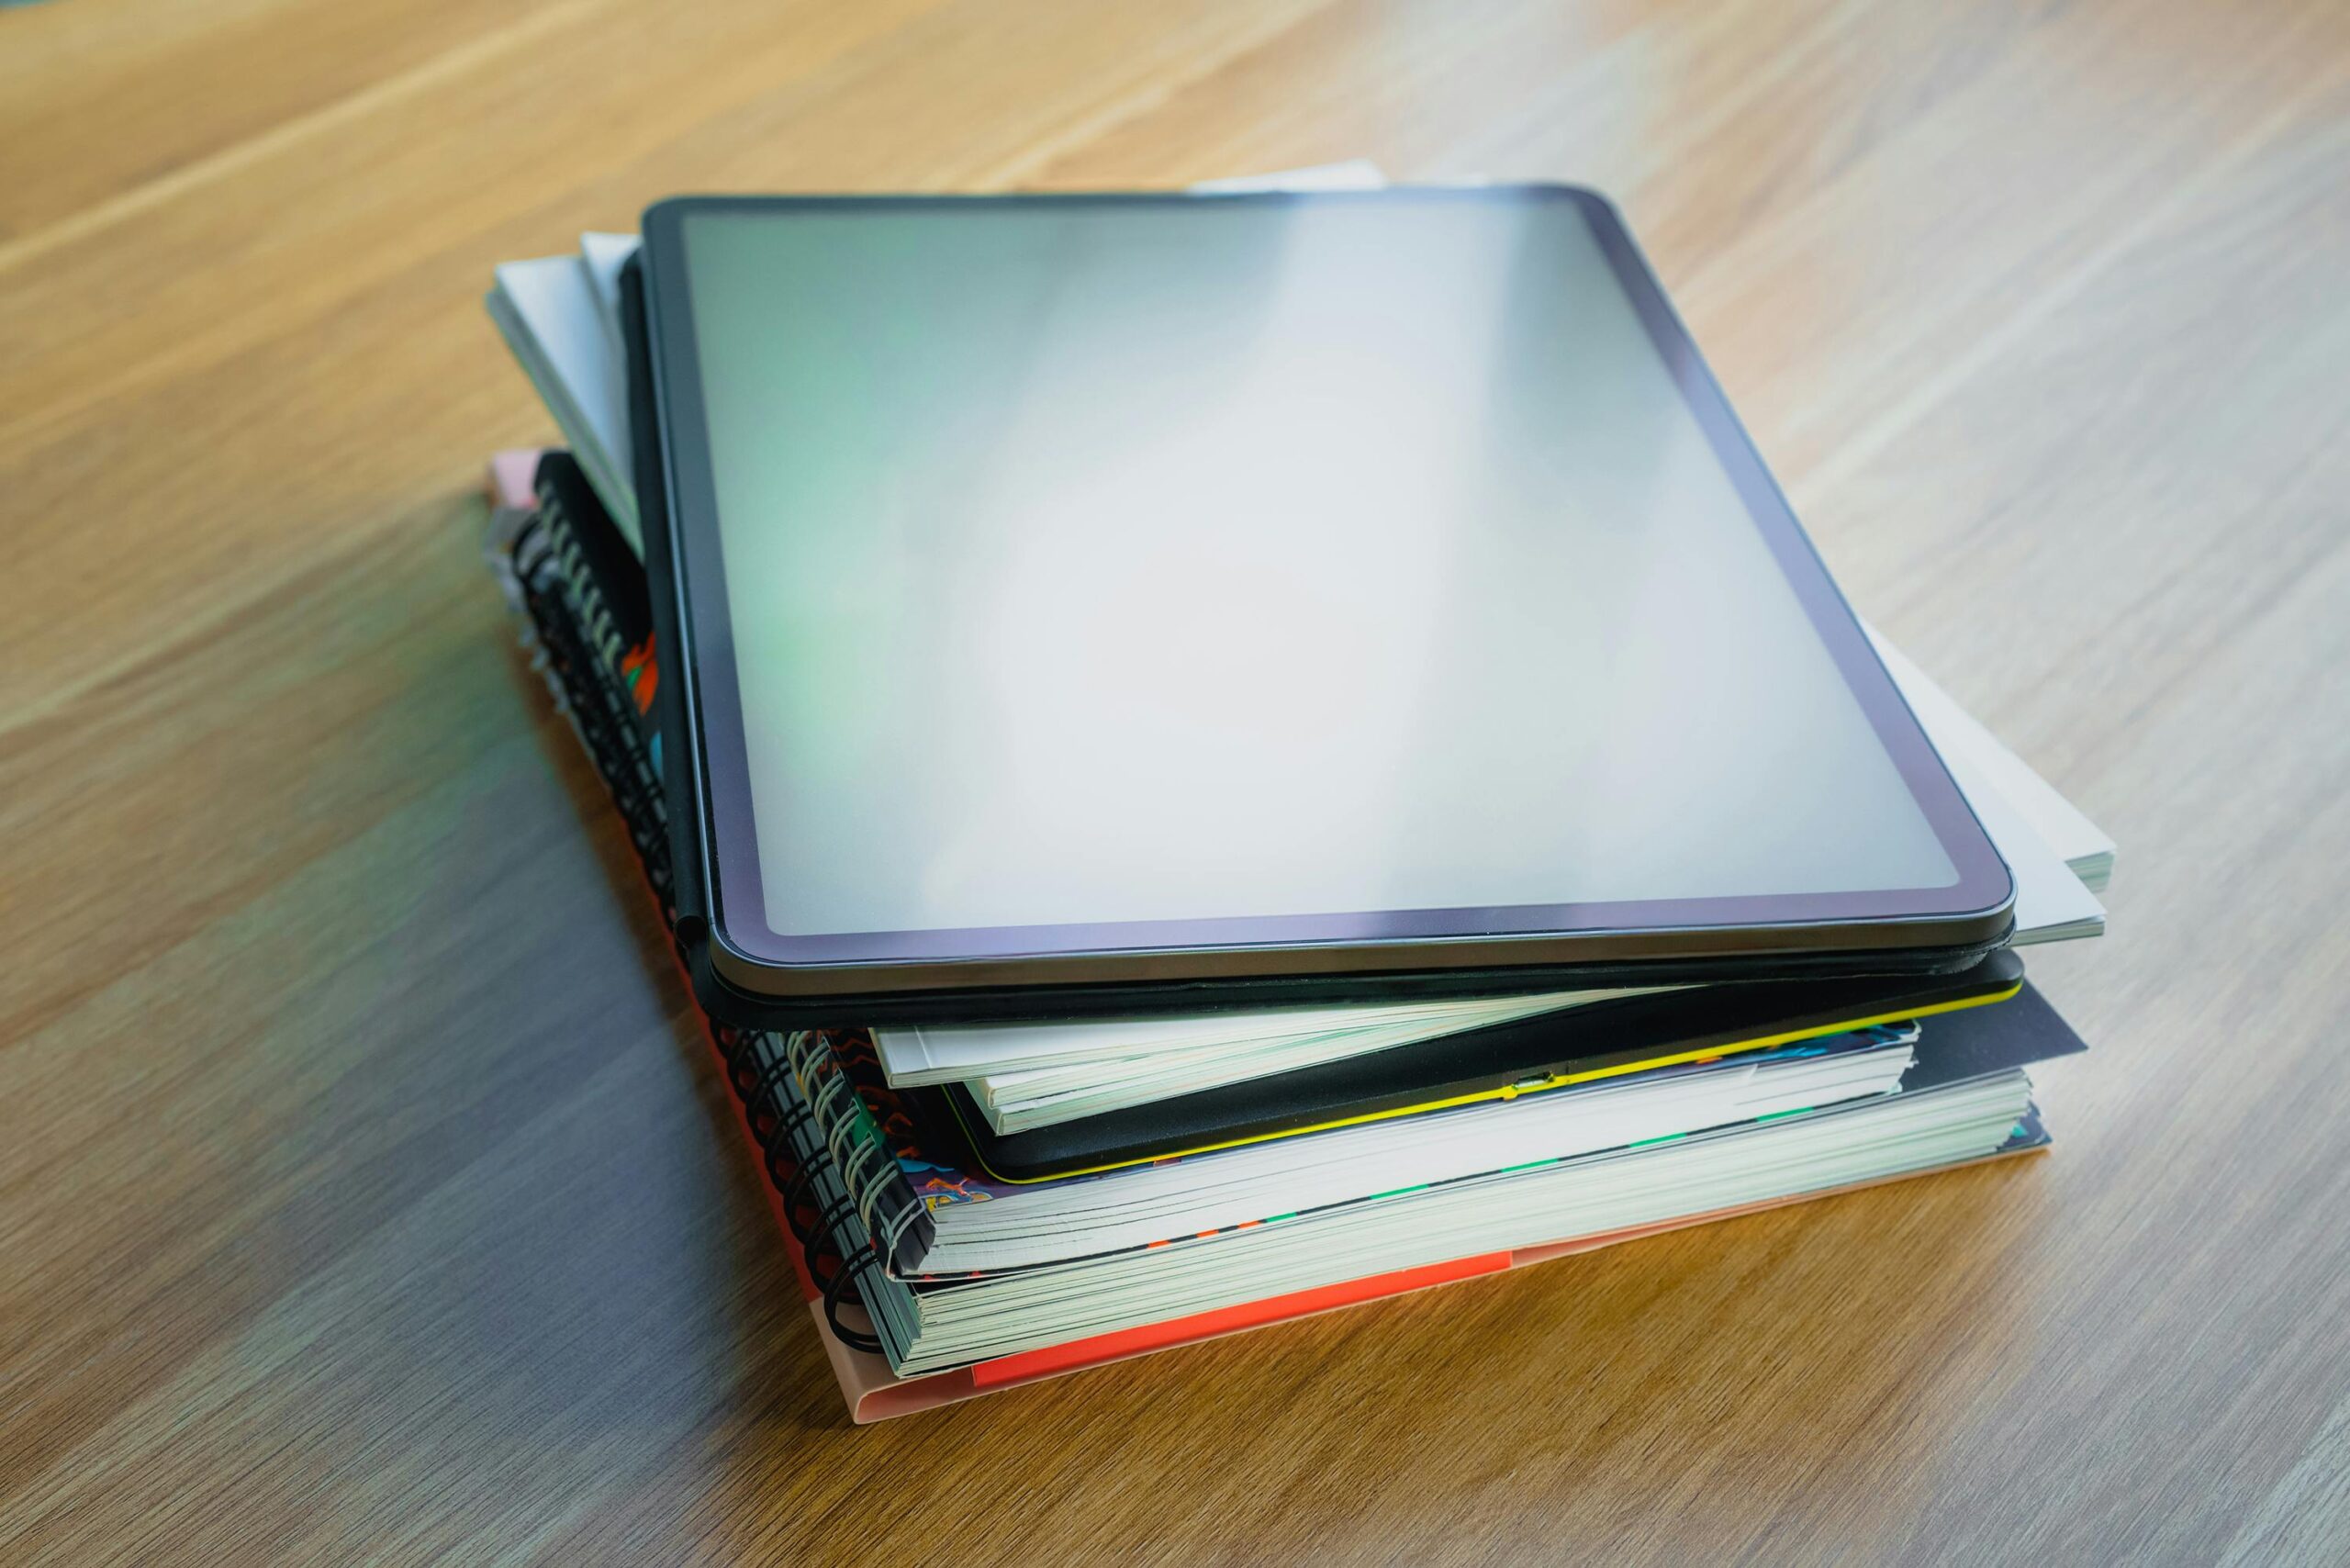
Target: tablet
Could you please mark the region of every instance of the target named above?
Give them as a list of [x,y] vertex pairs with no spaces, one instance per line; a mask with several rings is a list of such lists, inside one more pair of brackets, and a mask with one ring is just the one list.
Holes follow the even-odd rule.
[[1600,1002],[1015,1133],[998,1134],[962,1084],[911,1092],[931,1096],[968,1148],[974,1167],[995,1180],[1019,1183],[1084,1174],[1493,1100],[1556,1091],[1647,1070],[1797,1046],[1802,1042],[2003,1002],[2018,995],[2026,980],[2020,958],[2004,949],[1953,976],[1865,978],[1797,985],[1775,982],[1712,985]]
[[1953,969],[2003,939],[2012,894],[2008,873],[1869,646],[1609,205],[1586,191],[1541,186],[1306,194],[836,198],[678,198],[645,214],[643,359],[665,513],[647,560],[675,644],[685,784],[677,847],[705,893],[709,968],[728,992],[834,1021],[1136,1007],[1163,991],[1187,1006],[1427,983],[1454,990],[1639,971],[1678,975]]

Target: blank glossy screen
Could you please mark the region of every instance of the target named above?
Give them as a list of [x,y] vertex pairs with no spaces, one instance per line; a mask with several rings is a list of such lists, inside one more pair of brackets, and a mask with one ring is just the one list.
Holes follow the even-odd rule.
[[782,935],[1933,888],[1955,871],[1779,568],[1576,206],[1199,203],[690,215],[685,240],[767,922]]

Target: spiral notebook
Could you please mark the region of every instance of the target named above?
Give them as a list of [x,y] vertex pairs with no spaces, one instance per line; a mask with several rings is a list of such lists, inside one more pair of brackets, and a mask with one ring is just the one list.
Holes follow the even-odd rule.
[[[2045,1142],[2020,1064],[2081,1047],[2043,1002],[1985,1010],[1998,1027],[1944,1027],[1841,1048],[1854,1058],[1898,1046],[1900,1093],[1869,1092],[1834,1108],[1679,1132],[1516,1171],[1484,1171],[1430,1183],[1409,1207],[1392,1193],[1346,1197],[1310,1212],[1230,1222],[1204,1237],[1168,1238],[1093,1256],[1044,1255],[973,1278],[941,1278],[923,1268],[940,1209],[988,1201],[883,1081],[868,1038],[711,1031],[782,1230],[793,1239],[793,1269],[854,1419],[868,1421],[1127,1357],[1830,1192],[2038,1148]],[[557,454],[538,464],[532,506],[499,510],[489,553],[542,668],[622,816],[665,921],[669,917],[666,834],[649,716],[659,679],[634,557],[575,464]],[[1102,1310],[1037,1307],[1090,1282]],[[1514,1182],[1511,1202],[1495,1202],[1495,1183]],[[1758,1163],[1781,1173],[1758,1183]]]
[[[956,1273],[910,1272],[935,1262],[936,1249],[909,1259],[906,1239],[922,1221],[1008,1207],[1005,1196],[935,1163],[933,1149],[886,1097],[875,1097],[869,1053],[856,1036],[795,1036],[742,1058],[797,1156],[796,1193],[816,1215],[807,1230],[843,1257],[828,1305],[844,1303],[843,1275],[865,1306],[867,1326],[833,1324],[902,1377],[954,1371],[1021,1357],[1067,1358],[1069,1346],[1150,1338],[1172,1325],[1279,1297],[1506,1253],[1947,1167],[2043,1143],[2024,1064],[2080,1047],[2047,1004],[2031,993],[1919,1038],[1859,1053],[1908,1058],[1897,1079],[1821,1106],[1763,1100],[1739,1124],[1533,1158],[1501,1169],[1308,1206],[1101,1253]],[[893,1196],[911,1173],[925,1189],[915,1204]],[[1062,1254],[1093,1243],[1046,1230]],[[1129,1206],[1104,1195],[1098,1206],[1116,1218]],[[1277,1188],[1260,1199],[1267,1209],[1283,1201]]]

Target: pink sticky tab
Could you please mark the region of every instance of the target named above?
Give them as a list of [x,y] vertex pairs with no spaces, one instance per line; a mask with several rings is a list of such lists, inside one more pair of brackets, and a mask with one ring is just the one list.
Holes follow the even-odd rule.
[[533,484],[536,469],[543,453],[543,449],[510,449],[494,454],[488,464],[487,485],[490,500],[494,507],[530,510],[536,506]]

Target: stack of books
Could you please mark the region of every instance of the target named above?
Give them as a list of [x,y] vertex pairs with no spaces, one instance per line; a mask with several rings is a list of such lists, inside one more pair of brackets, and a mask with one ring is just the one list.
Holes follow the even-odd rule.
[[[1958,980],[1713,985],[1331,1005],[1192,1016],[775,1033],[708,1021],[809,1305],[854,1419],[879,1418],[1147,1352],[1740,1213],[2045,1147],[2027,1068],[2084,1047],[2003,951]],[[493,460],[490,556],[532,651],[625,821],[663,917],[675,918],[657,714],[663,693],[631,474],[636,444],[617,282],[632,239],[589,234],[578,252],[499,267],[488,308],[569,443]],[[2017,945],[2099,935],[2112,842],[1880,637],[1879,653],[2015,877]],[[1377,171],[1350,164],[1265,183],[1370,184]]]

